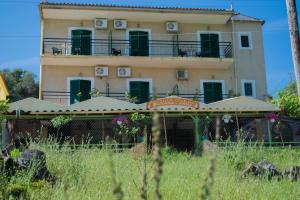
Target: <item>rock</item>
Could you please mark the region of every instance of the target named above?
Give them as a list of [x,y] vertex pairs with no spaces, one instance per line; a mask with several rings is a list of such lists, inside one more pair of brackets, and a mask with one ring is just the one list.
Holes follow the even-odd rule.
[[293,181],[295,181],[300,180],[300,166],[295,166],[291,167],[292,168],[286,170],[282,173],[283,177],[285,177]]
[[266,160],[263,160],[256,164],[254,163],[250,163],[245,169],[242,173],[242,177],[246,177],[248,175],[261,176],[265,176],[269,178],[267,179],[270,179],[274,177],[281,177],[282,175],[280,171],[276,168],[276,166]]

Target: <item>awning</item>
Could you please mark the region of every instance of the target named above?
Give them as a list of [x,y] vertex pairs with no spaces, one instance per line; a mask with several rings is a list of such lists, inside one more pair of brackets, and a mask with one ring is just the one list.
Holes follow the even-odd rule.
[[265,112],[275,112],[280,111],[279,107],[273,104],[253,98],[243,96],[227,99],[209,104],[205,104],[201,102],[175,96],[171,96],[164,98],[156,99],[143,104],[136,104],[108,97],[98,97],[74,104],[70,106],[66,106],[34,98],[29,98],[12,103],[9,104],[8,113],[14,113],[18,111],[25,113],[34,115],[72,114],[84,115],[93,114],[109,114],[122,113],[145,112],[152,112],[157,111],[161,112],[196,113],[213,113],[236,112],[252,113]]
[[209,112],[273,112],[280,111],[279,107],[273,104],[264,101],[249,97],[241,96],[240,97],[236,97],[212,103],[206,105]]
[[81,112],[94,113],[98,112],[103,113],[108,112],[112,113],[117,112],[130,112],[134,111],[141,110],[141,106],[140,106],[136,104],[125,101],[119,100],[114,98],[106,97],[96,97],[85,101],[74,104],[68,107],[68,111],[73,113],[74,112]]
[[36,98],[25,98],[27,99],[20,100],[9,104],[8,113],[20,112],[31,113],[41,113],[48,112],[46,113],[61,112],[65,112],[67,109],[67,107],[62,105],[47,101],[43,100],[40,100]]

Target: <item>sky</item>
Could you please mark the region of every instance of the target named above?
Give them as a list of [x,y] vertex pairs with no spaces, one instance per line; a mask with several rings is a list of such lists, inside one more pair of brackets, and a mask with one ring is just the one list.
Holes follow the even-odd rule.
[[[294,71],[291,52],[285,0],[100,0],[96,1],[90,0],[49,0],[49,2],[84,3],[98,3],[120,5],[162,6],[180,7],[219,8],[229,8],[233,5],[234,10],[243,14],[266,20],[266,22],[263,28],[263,35],[266,67],[267,73],[268,91],[270,95],[275,95],[277,91],[283,88],[289,81],[294,80]],[[0,32],[0,69],[7,68],[21,68],[32,71],[37,75],[37,80],[39,77],[39,63],[40,41],[40,35],[39,12],[38,8],[39,0],[0,0],[0,21],[1,25]],[[298,12],[300,12],[300,0],[296,0],[298,7]]]

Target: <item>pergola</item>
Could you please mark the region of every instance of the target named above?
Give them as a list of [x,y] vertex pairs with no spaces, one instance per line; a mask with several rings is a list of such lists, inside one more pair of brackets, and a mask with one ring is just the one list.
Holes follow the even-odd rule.
[[241,96],[228,99],[208,104],[175,96],[169,96],[169,97],[153,100],[143,104],[136,104],[108,97],[97,97],[81,102],[69,106],[65,106],[50,102],[33,98],[29,98],[9,104],[9,108],[7,114],[7,119],[51,119],[58,115],[72,115],[76,119],[98,119],[110,118],[117,115],[126,115],[137,112],[140,113],[149,113],[158,112],[164,117],[191,117],[195,126],[195,141],[196,145],[200,144],[201,137],[199,124],[202,116],[209,115],[213,115],[219,117],[225,114],[232,114],[242,116],[263,116],[269,112],[276,112],[281,111],[279,107],[273,104],[253,98]]

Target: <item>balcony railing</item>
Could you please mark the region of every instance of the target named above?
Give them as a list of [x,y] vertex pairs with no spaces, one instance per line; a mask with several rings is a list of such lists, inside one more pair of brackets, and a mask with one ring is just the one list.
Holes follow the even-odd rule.
[[[56,91],[42,91],[42,99],[45,100],[62,104],[67,104],[69,103],[70,95],[71,97],[70,92]],[[192,99],[196,101],[198,101],[205,102],[205,98],[204,94],[194,93],[180,93],[174,94],[160,93],[157,93],[153,94],[149,94],[149,100],[153,99],[154,98],[161,98],[166,97],[172,95],[178,96],[183,98]],[[114,98],[121,100],[129,100],[125,93],[115,92],[111,92],[107,91],[103,93],[100,92],[101,96],[109,97]],[[223,94],[221,99],[225,99],[230,98],[228,94]]]
[[43,38],[43,55],[85,55],[108,56],[142,56],[175,57],[201,57],[224,58],[232,58],[232,42],[219,42],[213,46],[201,43],[200,41],[185,41],[163,40],[149,40],[146,47],[137,47],[136,43],[133,48],[129,40],[111,39],[91,39],[89,43],[86,43],[82,45],[74,44],[70,38]]

